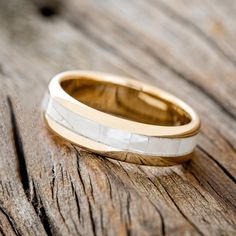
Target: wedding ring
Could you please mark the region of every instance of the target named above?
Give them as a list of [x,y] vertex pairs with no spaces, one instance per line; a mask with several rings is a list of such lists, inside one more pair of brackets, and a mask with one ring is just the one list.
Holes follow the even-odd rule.
[[49,98],[44,113],[45,119],[50,129],[63,138],[92,152],[114,159],[138,164],[164,166],[178,164],[184,161],[189,160],[196,144],[196,140],[200,127],[200,119],[194,110],[184,102],[172,95],[160,89],[132,79],[105,73],[90,71],[67,71],[59,74],[53,77],[49,85]]

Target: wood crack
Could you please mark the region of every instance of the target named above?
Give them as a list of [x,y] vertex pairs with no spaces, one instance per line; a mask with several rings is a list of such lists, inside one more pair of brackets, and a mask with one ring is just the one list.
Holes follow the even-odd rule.
[[[10,112],[10,114],[12,129],[13,137],[15,148],[17,158],[17,162],[19,170],[19,176],[23,186],[23,189],[28,199],[30,199],[30,195],[29,188],[30,184],[29,183],[29,177],[27,169],[26,158],[24,153],[24,149],[22,140],[18,126],[11,99],[8,95],[7,100]],[[44,227],[46,233],[50,236],[52,235],[50,229],[50,225],[49,221],[42,204],[39,203],[35,190],[34,182],[33,184],[33,190],[34,194],[33,199],[30,203],[31,203],[35,211],[38,215]],[[41,205],[40,210],[39,212],[37,206]]]
[[204,235],[198,227],[187,217],[175,201],[174,199],[163,184],[160,181],[160,183],[170,199],[171,200],[178,211],[184,218],[199,234],[203,236]]
[[93,216],[92,208],[91,203],[89,200],[88,195],[87,197],[88,207],[89,211],[89,215],[92,227],[93,235],[97,236],[95,235],[97,235],[96,230],[96,226]]
[[35,211],[39,217],[48,236],[52,236],[53,234],[51,228],[51,224],[48,215],[46,214],[46,210],[43,205],[41,200],[36,191],[35,185],[33,181],[32,183],[33,195],[32,201],[31,202],[35,210]]
[[[149,197],[145,196],[145,197],[147,200],[154,208],[157,212],[160,218],[161,228],[162,236],[165,236],[166,232],[165,227],[165,223],[164,218],[161,211]],[[118,160],[118,162],[119,164],[122,169],[128,177],[133,184],[135,185],[135,184],[131,178],[129,174],[122,165]],[[149,192],[149,188],[148,190],[145,185],[142,183],[141,183],[144,189],[148,192]],[[138,167],[139,170],[146,175],[146,173],[141,169],[143,168]],[[151,183],[156,187],[157,187],[152,181],[148,178]]]
[[217,160],[204,149],[199,145],[196,146],[208,157],[215,163],[216,163],[219,168],[223,171],[225,175],[235,183],[236,183],[236,180],[232,174]]
[[[75,147],[73,146],[75,151],[77,155],[77,170],[78,174],[82,187],[82,189],[86,197],[87,202],[88,206],[88,211],[91,224],[92,231],[95,236],[97,235],[96,228],[96,224],[94,220],[93,214],[92,207],[89,197],[87,194],[84,182],[82,176],[80,172],[81,171],[80,166],[79,158],[79,154]],[[94,201],[94,197],[92,191],[93,191],[91,188],[91,194]],[[90,181],[89,179],[90,183],[90,187],[92,187],[91,179]],[[90,179],[90,176],[89,177]]]
[[[189,182],[186,183],[192,187],[190,188],[192,188],[200,195],[203,200],[209,203],[207,199],[201,191],[195,186],[194,185],[193,183]],[[178,172],[172,171],[173,175],[177,176],[175,177],[181,180],[181,182],[182,182],[186,181],[182,178],[182,176],[177,173]],[[174,178],[170,176],[170,177],[175,184],[178,185],[178,182],[174,179],[176,178]],[[195,207],[190,203],[192,202],[188,202],[192,205],[193,209]],[[201,184],[198,179],[197,180],[199,184]],[[195,175],[193,175],[195,178],[196,179]],[[187,194],[185,193],[184,193],[182,194]],[[182,192],[181,189],[180,191]]]
[[[146,197],[150,203],[151,203],[158,213],[160,217],[161,223],[161,231],[163,236],[165,236],[166,235],[165,222],[164,218],[161,211],[155,204],[152,200],[147,197]],[[159,189],[157,185],[155,183],[151,178],[147,176],[148,181],[152,182],[151,183],[157,190],[162,196],[164,199],[165,197]],[[138,168],[146,177],[146,174],[144,170],[139,166]],[[148,193],[149,191],[143,183],[142,184],[144,188],[145,188]]]
[[129,191],[127,194],[127,211],[128,221],[130,225],[131,223],[131,215],[130,211],[131,207],[130,209],[131,200],[131,196]]
[[[155,209],[158,213],[160,218],[161,226],[161,228],[162,236],[165,236],[166,232],[165,234],[165,221],[161,211],[152,200],[147,197],[146,197],[150,203]],[[149,190],[143,185],[145,184],[142,184],[144,188],[145,188],[148,193]],[[157,187],[152,181],[151,182],[155,185],[153,186]],[[150,179],[149,180],[150,182]]]
[[[56,203],[58,210],[58,211],[65,226],[68,231],[69,232],[70,232],[70,228],[67,224],[66,219],[63,214],[61,210],[61,208],[59,200],[59,191],[60,191],[58,187],[57,186],[56,193],[56,197],[55,201],[56,199]],[[62,182],[64,186],[63,174],[63,170],[60,164],[61,169],[60,167],[62,175]],[[63,204],[65,204],[64,201]]]
[[[150,203],[155,209],[158,213],[160,218],[161,224],[161,231],[163,236],[167,235],[166,234],[165,225],[165,221],[161,211],[152,200],[147,197],[146,197]],[[157,189],[158,190],[159,190],[153,181],[149,178],[148,179]],[[149,191],[144,184],[142,184],[144,188],[145,188],[147,192]],[[144,173],[146,173],[143,170],[141,171]]]
[[106,177],[108,187],[109,191],[109,195],[112,202],[112,203],[113,205],[113,201],[112,201],[113,197],[111,183],[108,175],[106,174],[108,173],[104,173]]
[[72,191],[74,195],[77,207],[77,215],[80,222],[81,220],[81,211],[79,201],[79,199],[74,186],[72,180],[71,181],[71,185]]
[[100,223],[101,227],[102,235],[106,235],[105,230],[106,232],[106,228],[104,224],[104,220],[103,211],[102,207],[99,207],[100,217]]
[[85,189],[85,185],[80,172],[81,170],[80,169],[79,156],[77,152],[77,168],[78,166],[77,171],[78,175],[82,186],[83,192],[86,193]]
[[14,143],[15,147],[16,155],[18,159],[18,165],[20,177],[23,187],[24,190],[28,198],[29,196],[29,178],[26,164],[26,160],[24,152],[23,143],[21,138],[20,133],[16,119],[13,107],[12,102],[9,96],[7,98],[8,105],[10,110],[10,114],[12,129]]
[[52,199],[54,199],[54,194],[55,180],[56,175],[55,172],[55,166],[53,166],[52,169],[52,178],[50,182],[51,187]]
[[20,236],[21,234],[18,230],[16,224],[12,218],[6,210],[7,209],[3,208],[0,204],[0,210],[5,217],[6,217],[14,232],[17,236],[19,235]]
[[[6,236],[6,235],[3,230],[2,226],[0,225],[0,235],[5,236]],[[0,223],[1,224],[1,221]]]
[[89,183],[91,196],[93,200],[94,202],[95,200],[93,191],[93,187],[91,178],[89,174],[88,173]]
[[[222,201],[228,205],[233,207],[234,210],[236,207],[235,203],[228,198],[224,198],[223,199],[222,194],[219,193],[219,190],[216,190],[215,187],[208,179],[204,178],[203,177],[203,181],[205,181],[205,182],[210,189],[213,193],[217,199],[219,199],[222,203]],[[201,180],[202,176],[201,178],[199,177],[200,175],[197,169],[195,168],[192,169],[192,168],[185,167],[186,169],[187,170],[192,174],[198,183],[199,185],[203,185],[203,182]]]

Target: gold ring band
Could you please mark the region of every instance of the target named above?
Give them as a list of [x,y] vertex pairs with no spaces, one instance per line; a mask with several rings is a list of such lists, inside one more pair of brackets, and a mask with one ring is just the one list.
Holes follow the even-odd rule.
[[98,154],[119,160],[139,164],[164,166],[178,164],[189,159],[196,145],[196,139],[200,126],[200,119],[194,110],[184,102],[172,95],[162,90],[135,80],[123,77],[102,73],[90,71],[69,71],[58,74],[54,77],[49,84],[49,99],[45,111],[45,118],[48,125],[53,131],[67,140]]

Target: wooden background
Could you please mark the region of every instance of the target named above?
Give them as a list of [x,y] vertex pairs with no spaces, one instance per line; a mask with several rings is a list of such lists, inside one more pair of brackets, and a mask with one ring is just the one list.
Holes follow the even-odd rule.
[[[111,0],[67,0],[62,2],[54,0],[0,0],[0,196],[0,235],[13,235],[236,235],[236,57],[236,5],[235,0]],[[46,128],[40,113],[41,101],[50,79],[56,73],[70,69],[89,69],[115,73],[130,76],[160,87],[182,98],[196,109],[202,118],[202,128],[197,148],[192,161],[183,165],[169,168],[145,167],[108,160],[86,152],[53,136]]]

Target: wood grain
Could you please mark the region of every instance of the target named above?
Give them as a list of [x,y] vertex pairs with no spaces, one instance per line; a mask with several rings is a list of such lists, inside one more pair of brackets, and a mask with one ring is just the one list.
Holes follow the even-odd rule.
[[[59,1],[35,0],[10,1],[0,1],[0,196],[0,235],[236,235],[236,52],[235,4],[233,0],[196,1],[188,0],[168,1],[156,0],[106,1],[78,0]],[[202,119],[202,128],[197,149],[192,161],[180,166],[164,168],[139,166],[110,160],[91,154],[52,135],[46,128],[41,115],[41,102],[49,81],[54,74],[68,69],[89,69],[110,72],[130,76],[163,88],[185,100],[197,110]]]

